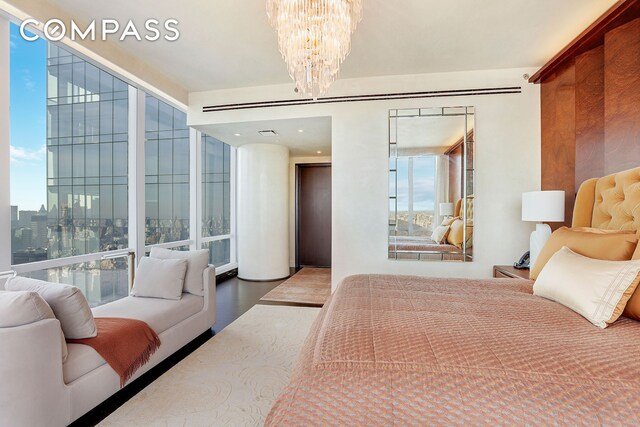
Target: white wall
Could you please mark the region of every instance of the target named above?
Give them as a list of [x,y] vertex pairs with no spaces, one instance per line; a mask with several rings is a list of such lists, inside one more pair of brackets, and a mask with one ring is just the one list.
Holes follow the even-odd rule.
[[313,157],[291,157],[289,164],[289,240],[290,267],[295,267],[296,247],[296,175],[296,165],[299,164],[327,163],[331,163],[331,156],[325,156],[320,155]]
[[[227,103],[287,99],[293,98],[292,85],[270,86],[190,94],[188,122],[192,125],[302,117],[332,116],[333,230],[332,279],[334,288],[346,276],[359,273],[384,273],[455,277],[491,277],[493,264],[512,264],[528,247],[528,239],[534,225],[520,221],[521,192],[540,189],[540,119],[539,86],[526,83],[522,76],[533,69],[512,69],[339,80],[332,89],[331,96],[356,94],[479,88],[505,86],[522,86],[522,94],[432,98],[422,99],[345,103],[206,113],[202,113],[202,106]],[[396,108],[459,106],[476,106],[476,159],[474,231],[474,261],[470,263],[395,261],[387,259],[388,179],[388,109]]]

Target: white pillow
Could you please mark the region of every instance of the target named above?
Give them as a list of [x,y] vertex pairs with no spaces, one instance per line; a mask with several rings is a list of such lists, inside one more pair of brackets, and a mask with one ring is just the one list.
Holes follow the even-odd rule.
[[439,244],[443,243],[450,228],[450,226],[449,225],[445,226],[441,225],[442,226],[437,226],[434,230],[431,236],[432,240]]
[[599,260],[585,257],[574,252],[565,246],[551,257],[538,276],[533,288],[534,294],[557,302],[571,309],[584,317],[595,325],[604,328],[615,321],[622,313],[628,301],[637,287],[640,280],[640,260],[634,261],[611,261]]
[[[50,307],[42,297],[37,292],[23,291],[18,291],[14,292],[8,291],[0,291],[0,328],[16,327],[33,323],[47,319],[55,319],[55,315]],[[68,351],[65,339],[61,329],[60,332],[63,363],[67,359]]]
[[137,297],[145,297],[180,300],[181,299],[185,275],[187,268],[187,260],[183,259],[169,259],[163,260],[155,258],[143,257],[140,261],[135,277],[134,284],[131,295]]
[[17,276],[6,281],[5,288],[10,291],[35,291],[48,303],[56,317],[60,322],[64,334],[67,339],[82,339],[95,337],[97,334],[97,328],[89,304],[79,288],[69,285],[58,283],[53,283]]
[[204,296],[204,289],[203,274],[205,269],[209,267],[209,250],[206,249],[194,251],[178,251],[161,248],[153,247],[150,253],[150,258],[165,259],[187,259],[187,269],[184,281],[183,291],[195,295]]

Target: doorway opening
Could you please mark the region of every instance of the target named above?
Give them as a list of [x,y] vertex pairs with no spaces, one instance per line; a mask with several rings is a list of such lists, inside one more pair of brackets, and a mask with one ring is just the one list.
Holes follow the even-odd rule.
[[296,229],[295,262],[297,268],[306,267],[331,267],[332,221],[332,213],[331,204],[332,200],[331,185],[331,163],[314,163],[310,164],[296,164]]

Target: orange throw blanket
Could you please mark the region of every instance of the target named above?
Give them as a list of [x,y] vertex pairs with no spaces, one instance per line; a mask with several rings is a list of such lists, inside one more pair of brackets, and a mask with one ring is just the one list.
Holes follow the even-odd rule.
[[109,365],[120,377],[120,387],[122,388],[138,369],[145,364],[161,344],[159,337],[147,323],[139,320],[123,318],[95,318],[97,329],[97,337],[85,339],[68,339],[67,342],[87,345],[93,348]]

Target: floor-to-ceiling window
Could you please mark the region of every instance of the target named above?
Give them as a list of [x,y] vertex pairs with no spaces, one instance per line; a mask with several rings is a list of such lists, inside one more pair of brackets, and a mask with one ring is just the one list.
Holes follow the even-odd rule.
[[397,191],[397,209],[398,235],[407,236],[426,236],[431,235],[434,226],[436,197],[436,156],[413,156],[411,157],[399,157],[397,163],[398,184]]
[[151,245],[190,240],[190,194],[190,152],[189,128],[186,123],[186,114],[151,95],[147,95],[145,105],[145,221],[145,245]]
[[210,136],[202,135],[202,204],[203,208],[202,217],[202,227],[203,247],[210,250],[210,263],[217,266],[228,264],[231,259],[231,152],[230,146]]
[[10,78],[11,96],[11,143],[14,156],[11,163],[12,242],[12,265],[18,265],[70,257],[70,263],[26,272],[25,275],[45,280],[64,282],[78,286],[86,295],[93,306],[126,296],[128,292],[128,269],[126,256],[115,257],[105,260],[98,256],[73,262],[73,257],[128,248],[128,206],[127,146],[128,140],[128,85],[111,74],[89,63],[65,49],[41,40],[29,43],[20,37],[18,26],[13,24],[11,28]]
[[53,258],[127,248],[128,244],[128,85],[123,81],[85,61],[68,51],[49,43],[47,61],[47,154],[48,158],[47,179],[47,206],[50,235],[49,244],[49,256]]
[[[93,306],[126,296],[129,289],[130,252],[154,245],[184,249],[202,247],[210,249],[212,264],[231,268],[234,261],[232,193],[233,151],[228,145],[188,128],[184,111],[151,94],[142,95],[141,91],[99,64],[87,60],[67,47],[41,40],[29,42],[21,38],[18,25],[11,24],[10,73],[0,75],[0,79],[9,79],[11,90],[10,148],[10,182],[0,182],[0,186],[11,186],[11,224],[11,265],[19,274],[46,280],[74,284],[84,292]],[[129,190],[132,183],[144,181],[145,197],[138,198]],[[145,230],[144,239],[136,233],[129,233],[130,229]],[[143,111],[145,120],[136,120],[137,111]],[[145,147],[141,155],[137,149],[140,143]],[[139,134],[144,134],[144,141],[136,142]],[[138,260],[145,253],[135,253]]]
[[49,244],[47,222],[48,221],[46,144],[47,140],[47,43],[41,40],[30,43],[20,38],[17,24],[10,26],[10,116],[11,230],[11,249],[12,265],[48,259]]

